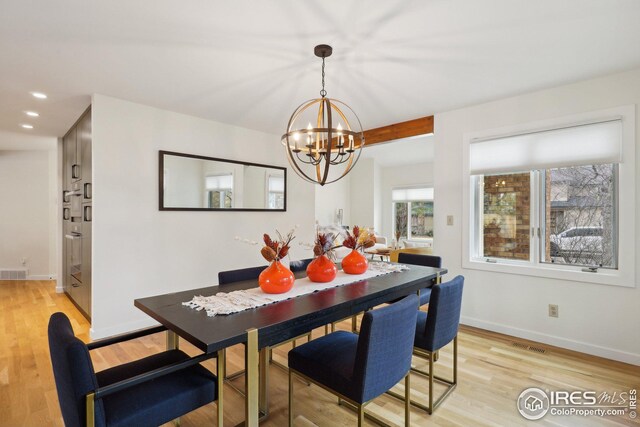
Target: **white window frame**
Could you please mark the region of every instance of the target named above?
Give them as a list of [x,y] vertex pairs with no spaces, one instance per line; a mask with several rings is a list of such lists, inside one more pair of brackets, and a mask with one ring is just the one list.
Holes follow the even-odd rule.
[[433,193],[434,189],[432,185],[417,185],[415,186],[405,186],[392,188],[392,212],[391,216],[392,220],[392,238],[395,239],[396,219],[395,211],[396,203],[407,203],[407,231],[406,229],[407,236],[404,240],[411,242],[431,242],[434,237],[411,237],[411,202],[430,202],[434,203],[434,210],[435,206],[434,197],[422,199],[402,200],[393,200],[393,190],[428,189]]
[[[628,287],[635,287],[635,212],[636,208],[635,147],[636,143],[635,130],[635,105],[631,105],[579,114],[525,124],[463,134],[463,177],[462,266],[465,268],[511,274],[533,276],[598,284]],[[477,253],[478,237],[478,225],[473,223],[475,217],[473,212],[479,200],[474,200],[476,192],[472,190],[473,180],[469,172],[469,149],[471,142],[480,139],[496,138],[573,126],[581,124],[603,121],[614,117],[620,117],[622,124],[622,142],[623,162],[618,165],[617,195],[613,196],[617,199],[617,224],[618,228],[617,269],[598,269],[596,273],[582,271],[584,267],[561,264],[535,263],[536,256],[530,256],[530,261],[521,261],[492,258],[479,257],[475,258],[473,254]],[[544,221],[539,200],[531,196],[532,212],[538,212],[529,227],[544,227],[539,223]],[[532,237],[530,247],[531,254],[539,253],[540,239]],[[537,194],[540,183],[533,172],[531,182],[531,194]]]

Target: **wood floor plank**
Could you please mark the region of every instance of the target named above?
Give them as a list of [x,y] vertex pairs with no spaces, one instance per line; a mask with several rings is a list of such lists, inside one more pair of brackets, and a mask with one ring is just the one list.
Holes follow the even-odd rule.
[[[459,386],[432,416],[413,408],[411,413],[413,426],[518,426],[532,424],[522,418],[516,408],[516,399],[523,389],[531,387],[554,390],[588,390],[618,392],[640,387],[640,367],[634,366],[469,327],[462,326],[459,336]],[[63,426],[49,356],[46,328],[49,316],[56,311],[65,312],[70,318],[76,334],[86,342],[89,335],[89,324],[65,295],[55,293],[55,281],[0,281],[0,426]],[[354,413],[337,403],[337,399],[320,388],[295,381],[295,426],[354,426],[356,421]],[[97,371],[162,351],[165,344],[163,333],[94,351],[91,356]],[[279,427],[286,424],[288,383],[286,372],[272,364],[269,369],[271,378],[270,385],[271,415],[262,425]],[[535,423],[541,426],[639,426],[638,421],[625,416],[601,418],[595,417],[566,417],[548,415]],[[404,415],[403,404],[394,398],[382,395],[367,408],[393,424],[403,425]],[[228,386],[225,392],[225,425],[231,426],[244,420],[243,398]],[[215,425],[216,404],[210,404],[181,418],[182,426]],[[243,346],[235,346],[228,350],[228,370],[233,371],[243,369]],[[452,350],[449,346],[441,351],[436,373],[449,377],[451,373]],[[426,399],[428,383],[424,377],[412,376],[412,395],[417,399]],[[290,345],[275,349],[275,359],[284,363]],[[180,347],[192,356],[200,352],[182,340]],[[414,357],[414,364],[424,370],[427,363]],[[203,364],[215,373],[215,361],[207,361]],[[350,330],[350,322],[343,322],[338,329]],[[540,353],[529,350],[528,345],[545,351]],[[238,378],[235,383],[243,389],[243,378]],[[313,336],[320,337],[324,330],[315,330]],[[401,392],[404,386],[398,385],[396,389]]]

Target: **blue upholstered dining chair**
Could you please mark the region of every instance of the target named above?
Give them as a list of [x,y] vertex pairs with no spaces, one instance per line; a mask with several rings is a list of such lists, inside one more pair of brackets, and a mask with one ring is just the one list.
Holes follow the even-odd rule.
[[[429,392],[428,405],[424,405],[418,402],[411,401],[412,405],[421,408],[431,414],[455,388],[457,384],[457,337],[460,318],[464,281],[464,277],[459,275],[447,282],[432,288],[431,298],[428,312],[418,311],[415,333],[414,355],[428,359],[430,368],[427,372],[412,368],[414,372],[427,376],[429,381]],[[435,353],[453,341],[453,379],[451,380],[435,375],[434,370]],[[448,386],[445,391],[434,403],[434,390],[433,386],[434,380]]]
[[310,262],[313,261],[313,258],[308,258],[306,259],[291,261],[290,264],[289,269],[294,273],[302,271],[306,271],[306,269]]
[[410,379],[409,375],[415,334],[415,327],[418,310],[418,295],[410,295],[395,303],[364,314],[359,335],[350,332],[340,331],[329,334],[291,350],[288,355],[289,367],[289,426],[293,425],[293,377],[297,375],[335,394],[356,408],[358,413],[358,426],[362,426],[364,419],[364,407],[368,402],[389,390],[401,380],[405,378],[405,425],[410,426]]
[[222,426],[222,401],[218,391],[220,384],[216,376],[198,363],[211,357],[211,355],[203,355],[192,358],[180,350],[169,350],[138,360],[104,370],[96,373],[88,350],[162,331],[164,327],[157,327],[95,342],[87,345],[75,336],[69,320],[65,314],[58,312],[51,316],[48,328],[49,346],[58,398],[65,426],[156,426],[178,418],[189,412],[218,399],[217,412],[218,425]]
[[[437,268],[441,268],[442,261],[441,257],[437,256],[421,254],[403,253],[401,251],[398,255],[398,263],[424,266]],[[425,288],[420,290],[420,306],[428,304],[430,299],[431,292],[431,288]]]
[[252,267],[234,270],[222,271],[218,273],[218,281],[219,285],[224,285],[241,281],[252,280],[256,280],[260,274],[267,266],[259,266],[257,267]]

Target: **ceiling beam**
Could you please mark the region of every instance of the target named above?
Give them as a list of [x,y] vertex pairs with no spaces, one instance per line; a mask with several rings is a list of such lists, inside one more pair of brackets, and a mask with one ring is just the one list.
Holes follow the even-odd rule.
[[365,141],[365,146],[369,146],[375,144],[408,137],[433,133],[434,125],[434,116],[428,116],[420,118],[364,131]]

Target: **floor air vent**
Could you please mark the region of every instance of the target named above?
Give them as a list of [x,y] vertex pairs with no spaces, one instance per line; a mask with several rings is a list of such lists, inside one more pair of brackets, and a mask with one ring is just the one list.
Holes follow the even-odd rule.
[[512,342],[512,346],[521,349],[533,352],[540,354],[545,354],[546,350],[542,348],[538,347],[530,346],[522,343],[516,342]]
[[27,276],[27,269],[0,269],[0,280],[26,280]]

